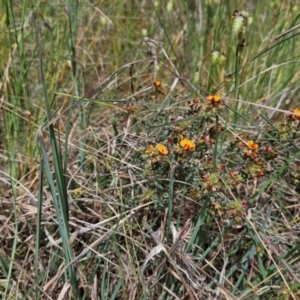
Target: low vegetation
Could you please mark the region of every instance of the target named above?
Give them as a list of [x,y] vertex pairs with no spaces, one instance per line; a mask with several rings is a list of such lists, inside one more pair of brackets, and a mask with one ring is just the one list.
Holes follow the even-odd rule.
[[0,159],[1,167],[0,201],[1,211],[0,288],[2,299],[300,299],[299,209],[300,179],[300,74],[299,70],[300,58],[300,8],[297,1],[197,1],[72,1],[51,3],[24,1],[14,3],[6,0],[1,3],[1,53]]

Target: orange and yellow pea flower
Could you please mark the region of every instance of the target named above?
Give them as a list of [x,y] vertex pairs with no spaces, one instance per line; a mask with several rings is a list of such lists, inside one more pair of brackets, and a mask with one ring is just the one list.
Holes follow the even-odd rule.
[[157,151],[161,154],[163,155],[167,155],[169,153],[168,149],[165,145],[161,144],[157,144],[156,147]]
[[207,98],[207,100],[211,102],[211,104],[216,104],[216,103],[220,102],[221,98],[219,95],[209,95]]
[[254,150],[258,149],[259,145],[259,144],[252,141],[252,140],[248,140],[246,144],[249,149]]
[[195,149],[195,143],[191,140],[187,139],[183,139],[180,141],[180,145],[184,150],[189,151],[194,151]]
[[154,153],[155,150],[157,155],[158,154],[167,155],[169,152],[168,148],[165,145],[161,144],[157,144],[154,149],[154,145],[153,144],[149,144],[147,149],[145,150],[145,154],[150,154]]
[[161,81],[157,81],[159,80],[153,82],[153,86],[156,88],[161,87],[162,84]]

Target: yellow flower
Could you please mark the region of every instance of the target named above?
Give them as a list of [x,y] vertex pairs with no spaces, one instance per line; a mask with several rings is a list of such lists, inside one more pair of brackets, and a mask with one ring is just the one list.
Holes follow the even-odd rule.
[[221,99],[221,97],[217,95],[209,95],[207,98],[207,100],[211,102],[211,104],[215,104],[219,102]]
[[160,154],[165,155],[167,155],[169,152],[167,148],[167,147],[162,144],[158,144],[157,143],[156,148]]
[[180,145],[184,150],[189,151],[194,151],[195,149],[195,143],[191,140],[187,139],[183,139],[180,141]]
[[151,154],[153,151],[153,144],[149,144],[147,149],[145,150],[145,154]]
[[246,144],[248,148],[252,150],[256,150],[259,146],[258,143],[255,143],[251,140],[249,140]]

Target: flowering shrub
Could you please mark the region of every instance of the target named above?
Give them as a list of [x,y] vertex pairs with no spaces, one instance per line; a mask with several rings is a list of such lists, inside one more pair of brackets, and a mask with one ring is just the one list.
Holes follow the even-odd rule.
[[[147,195],[145,199],[157,201],[156,208],[166,208],[169,200],[168,191],[171,183],[174,195],[179,195],[183,190],[187,197],[195,203],[200,203],[205,200],[207,196],[211,195],[211,208],[210,213],[226,219],[230,219],[241,227],[245,220],[243,216],[251,205],[248,197],[254,192],[249,192],[249,186],[255,187],[268,178],[271,174],[269,170],[278,156],[276,148],[271,139],[257,139],[257,135],[250,135],[243,132],[232,134],[226,130],[223,124],[217,122],[216,116],[222,117],[228,113],[226,109],[225,102],[220,95],[212,94],[202,98],[194,98],[187,102],[185,113],[168,115],[168,122],[162,110],[156,119],[157,124],[166,124],[154,131],[151,142],[144,147],[139,148],[136,163],[144,170],[148,183]],[[290,111],[277,125],[277,131],[270,127],[266,132],[271,136],[284,138],[285,134],[290,136],[292,128],[296,129],[299,119],[299,110],[295,109]],[[223,139],[227,140],[222,149],[222,155],[216,155],[216,147]],[[290,177],[297,185],[298,181],[297,168],[293,168]],[[154,94],[162,85],[161,81],[157,81],[153,83],[155,89]],[[141,112],[132,111],[133,116],[137,116]],[[149,128],[145,130],[150,133],[154,129]],[[188,206],[188,203],[182,203],[183,207]]]
[[[267,226],[264,220],[258,219],[265,217],[267,211],[271,220],[278,218],[277,212],[280,210],[280,204],[276,203],[277,213],[266,207],[274,207],[272,201],[289,190],[300,189],[300,163],[287,159],[288,149],[296,139],[299,130],[300,110],[295,108],[280,114],[274,123],[267,114],[262,118],[254,113],[256,108],[264,105],[254,105],[255,99],[246,99],[245,94],[239,94],[240,84],[239,80],[243,79],[243,68],[237,64],[244,62],[243,51],[246,43],[248,20],[248,13],[235,11],[232,17],[232,33],[229,37],[235,40],[235,72],[226,73],[227,60],[232,59],[232,55],[227,55],[220,49],[211,51],[211,69],[206,79],[209,93],[179,76],[168,83],[169,78],[157,80],[159,72],[154,72],[153,79],[149,80],[147,85],[143,82],[145,93],[141,93],[137,101],[129,105],[126,111],[127,125],[137,142],[132,146],[131,155],[126,156],[130,169],[130,180],[122,183],[122,196],[131,207],[149,203],[148,209],[144,214],[158,227],[157,220],[163,220],[164,225],[176,220],[179,225],[191,219],[194,223],[196,228],[201,227],[202,232],[209,232],[208,244],[214,237],[217,241],[220,231],[225,241],[224,253],[230,252],[230,242],[227,244],[227,233],[236,242],[236,230],[242,230],[252,236],[252,213],[258,221],[253,228]],[[258,239],[250,242],[256,246],[252,252],[258,254],[262,260],[265,256]],[[285,180],[296,188],[287,188]]]

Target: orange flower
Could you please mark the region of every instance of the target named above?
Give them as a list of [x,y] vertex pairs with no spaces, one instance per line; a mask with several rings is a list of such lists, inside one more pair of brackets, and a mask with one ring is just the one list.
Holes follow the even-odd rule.
[[153,151],[153,144],[149,144],[147,150],[146,148],[145,154],[151,154]]
[[256,150],[259,146],[258,143],[255,143],[251,140],[249,140],[246,144],[248,148],[252,150]]
[[195,149],[195,143],[191,140],[187,139],[183,139],[180,141],[180,145],[184,150],[189,151],[194,151]]
[[161,87],[162,84],[161,81],[155,81],[154,83],[153,81],[153,86],[156,88]]
[[155,86],[155,90],[156,92],[164,95],[165,94],[165,90],[162,86],[162,82],[160,81],[157,81],[153,82],[153,84],[154,88]]
[[162,144],[158,144],[157,143],[156,148],[160,154],[165,155],[167,155],[169,152],[167,147]]
[[216,95],[209,95],[207,98],[207,100],[211,102],[211,104],[215,104],[219,102],[221,98],[220,96]]

